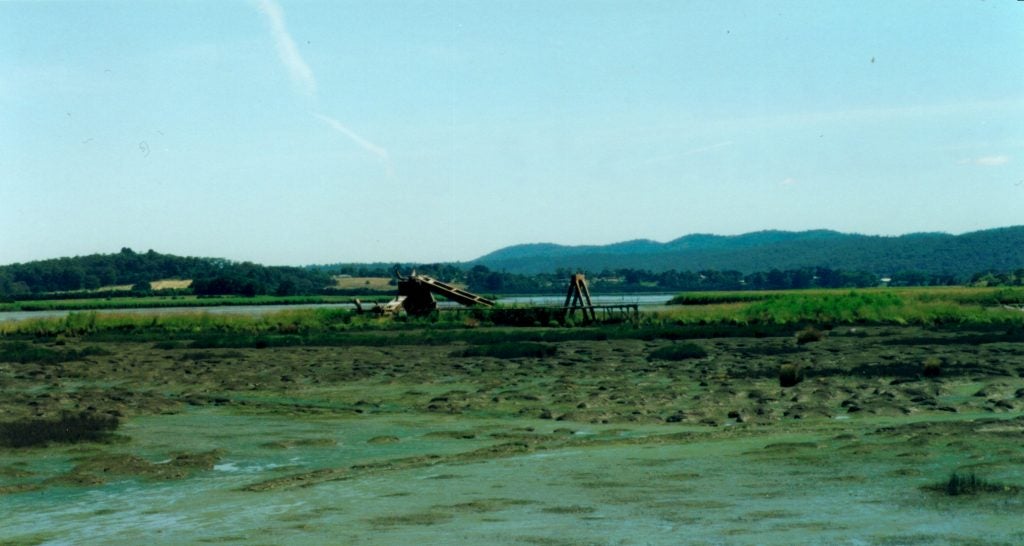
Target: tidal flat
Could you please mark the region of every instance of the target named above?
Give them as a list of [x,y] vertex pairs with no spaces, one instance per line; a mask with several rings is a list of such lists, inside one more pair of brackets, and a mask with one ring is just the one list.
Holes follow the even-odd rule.
[[[411,544],[1014,544],[1024,542],[1024,470],[1024,346],[1016,336],[950,328],[840,326],[807,343],[792,335],[698,339],[603,339],[547,342],[542,352],[467,351],[467,343],[201,349],[185,343],[42,339],[32,347],[85,355],[72,361],[0,362],[0,423],[42,421],[71,413],[116,417],[120,426],[100,439],[0,448],[0,543],[21,544]],[[1000,486],[972,495],[949,496],[936,487],[956,472],[970,472]],[[663,360],[664,348],[685,343],[700,346],[691,359]],[[786,365],[800,370],[801,382],[781,388],[778,373]]]

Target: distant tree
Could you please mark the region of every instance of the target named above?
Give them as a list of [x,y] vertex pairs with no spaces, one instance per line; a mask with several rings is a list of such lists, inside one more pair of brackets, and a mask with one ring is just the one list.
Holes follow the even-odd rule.
[[800,269],[790,272],[789,276],[790,280],[790,288],[795,289],[802,289],[811,287],[814,281],[815,276],[813,271],[809,269]]
[[288,296],[295,295],[297,292],[295,282],[289,279],[285,279],[279,283],[275,291],[275,295],[280,296]]
[[775,290],[784,289],[790,288],[788,276],[784,272],[777,269],[772,269],[767,273],[766,288]]

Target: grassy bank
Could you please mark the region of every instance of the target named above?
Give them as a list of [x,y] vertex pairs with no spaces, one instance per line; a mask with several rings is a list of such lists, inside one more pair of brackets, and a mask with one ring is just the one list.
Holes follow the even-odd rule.
[[663,317],[685,324],[701,323],[764,324],[793,324],[810,323],[827,325],[846,324],[940,325],[947,324],[969,325],[1024,324],[1024,312],[1011,308],[1024,300],[1024,290],[1016,289],[946,287],[854,290],[811,290],[772,292],[733,292],[682,294],[672,300],[678,307],[664,313]]
[[[181,296],[153,296],[149,297],[123,297],[95,299],[18,301],[7,303],[0,303],[0,311],[98,310],[182,307],[206,307],[227,306],[325,304],[348,303],[353,300],[353,296],[261,296],[247,297],[235,296],[213,297]],[[394,296],[360,296],[360,300],[372,302],[389,300]]]
[[[854,293],[863,294],[894,295],[905,300],[927,302],[949,302],[959,304],[1000,305],[1006,304],[1015,305],[1024,304],[1024,288],[942,286],[940,287],[908,287],[855,289]],[[804,296],[813,297],[849,293],[851,289],[805,289],[799,290],[765,291],[737,291],[687,292],[678,294],[669,301],[668,305],[691,306],[736,303],[748,303],[795,296]]]
[[444,312],[427,318],[394,317],[388,318],[359,314],[347,309],[295,309],[256,315],[210,314],[201,311],[165,314],[73,312],[62,318],[42,318],[0,323],[0,337],[10,339],[80,337],[100,340],[181,341],[198,348],[225,347],[321,346],[411,344],[433,345],[452,342],[493,343],[508,341],[544,342],[603,339],[682,339],[747,336],[756,337],[790,335],[809,324],[824,329],[845,325],[910,325],[930,327],[967,327],[1005,331],[1017,337],[1024,329],[1024,312],[1007,307],[970,303],[969,293],[945,290],[883,291],[853,291],[835,290],[778,293],[767,299],[741,302],[681,306],[665,311],[644,314],[638,323],[585,325],[571,321],[539,321],[525,309],[528,320],[508,309],[481,310],[469,316]]

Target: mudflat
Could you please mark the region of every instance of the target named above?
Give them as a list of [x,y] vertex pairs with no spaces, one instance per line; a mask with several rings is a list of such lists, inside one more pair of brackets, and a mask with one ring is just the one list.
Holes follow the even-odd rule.
[[[0,449],[0,505],[7,517],[0,540],[17,543],[77,542],[120,543],[159,539],[170,542],[406,544],[410,542],[520,544],[833,543],[1020,543],[1024,477],[1024,343],[1003,332],[945,328],[842,326],[809,338],[787,335],[676,340],[613,339],[541,343],[542,351],[473,351],[464,343],[197,349],[186,343],[70,340],[33,343],[51,351],[80,351],[81,359],[58,362],[0,362],[0,423],[48,422],[70,414],[114,416],[121,426],[95,440]],[[979,476],[994,487],[952,496],[939,487],[955,472]],[[676,361],[659,358],[684,343],[702,349]],[[782,369],[795,372],[796,385],[779,386]]]

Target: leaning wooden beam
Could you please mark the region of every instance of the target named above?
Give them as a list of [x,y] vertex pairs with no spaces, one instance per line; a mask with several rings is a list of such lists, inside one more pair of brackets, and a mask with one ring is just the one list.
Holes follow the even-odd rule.
[[597,321],[597,316],[590,295],[585,276],[581,273],[571,275],[570,279],[569,286],[564,306],[566,316],[574,316],[575,312],[577,308],[581,309],[585,321]]

